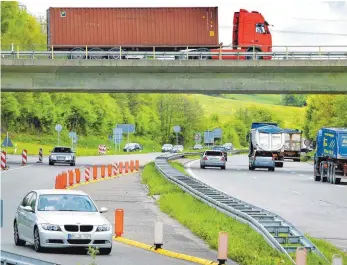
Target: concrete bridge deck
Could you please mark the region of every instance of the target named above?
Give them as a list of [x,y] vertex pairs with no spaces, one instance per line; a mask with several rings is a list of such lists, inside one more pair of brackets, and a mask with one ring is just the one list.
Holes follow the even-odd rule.
[[277,60],[263,61],[203,60],[104,60],[22,59],[3,59],[1,63],[2,69],[2,91],[70,92],[89,92],[100,93],[104,92],[125,93],[222,93],[226,94],[278,93],[347,93],[347,60]]

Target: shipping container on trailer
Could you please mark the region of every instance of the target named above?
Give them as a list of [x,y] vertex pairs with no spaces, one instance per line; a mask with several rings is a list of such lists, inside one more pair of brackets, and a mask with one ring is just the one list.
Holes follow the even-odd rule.
[[340,183],[341,179],[347,180],[347,128],[323,128],[318,131],[316,139],[316,151],[314,157],[314,180],[324,182],[328,181],[329,183],[336,184]]
[[[172,59],[181,59],[187,54],[182,51],[195,51],[205,52],[212,51],[261,51],[265,52],[272,51],[272,39],[268,24],[261,13],[255,11],[249,12],[243,9],[234,13],[233,26],[233,48],[221,50],[221,45],[219,41],[218,20],[218,7],[201,7],[123,8],[84,8],[52,7],[47,10],[47,42],[50,50],[61,51],[74,51],[79,53],[72,53],[68,58],[75,59],[83,59],[91,52],[90,58],[95,59],[107,58],[112,59],[140,59],[145,55],[127,55],[121,52],[132,51],[145,51],[149,52],[162,51],[181,51],[181,55]],[[200,56],[189,56],[189,59],[220,59],[219,55],[213,56],[204,55]],[[222,55],[222,59],[252,59],[250,57]],[[268,55],[256,59],[272,59]],[[109,51],[116,52],[110,55]],[[100,54],[91,53],[95,51]]]
[[283,129],[285,138],[284,153],[284,159],[291,159],[295,161],[296,162],[300,162],[302,146],[301,144],[302,142],[302,131],[295,129],[297,130],[289,129]]

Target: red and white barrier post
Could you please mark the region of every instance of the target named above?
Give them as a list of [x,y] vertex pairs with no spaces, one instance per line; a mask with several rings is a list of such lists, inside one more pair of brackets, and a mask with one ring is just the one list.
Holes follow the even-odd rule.
[[23,149],[22,154],[22,165],[26,165],[27,163],[27,150]]
[[3,151],[1,153],[1,170],[5,170],[7,169],[6,162],[6,153],[7,152]]
[[90,178],[90,171],[88,167],[86,168],[85,169],[85,181],[88,182]]
[[38,159],[37,163],[43,163],[43,151],[41,147],[39,150],[39,161]]
[[118,164],[117,163],[113,163],[113,174],[111,175],[116,176],[117,175],[118,169]]

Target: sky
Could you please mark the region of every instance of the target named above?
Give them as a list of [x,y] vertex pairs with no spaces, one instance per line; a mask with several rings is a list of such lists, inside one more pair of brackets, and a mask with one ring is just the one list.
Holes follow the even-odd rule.
[[[347,1],[330,1],[296,0],[290,1],[276,0],[253,1],[243,0],[198,0],[174,0],[170,1],[148,0],[144,1],[136,0],[119,1],[109,0],[88,1],[86,0],[47,0],[43,1],[23,0],[19,2],[24,4],[29,12],[35,15],[41,15],[45,16],[46,10],[50,7],[176,7],[199,6],[218,6],[219,12],[219,41],[226,45],[232,43],[232,27],[233,13],[241,8],[258,11],[262,13],[269,24],[274,26],[270,28],[273,38],[273,46],[291,46],[295,45],[300,46],[324,46],[333,45],[341,47],[320,48],[323,50],[347,50]],[[318,48],[309,47],[299,49],[312,50],[318,50]]]

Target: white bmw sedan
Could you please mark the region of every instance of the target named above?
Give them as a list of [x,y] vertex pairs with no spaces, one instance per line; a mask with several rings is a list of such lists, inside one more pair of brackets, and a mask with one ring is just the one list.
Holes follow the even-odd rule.
[[24,246],[27,242],[33,244],[36,251],[41,252],[46,248],[82,247],[86,248],[90,246],[99,248],[99,253],[106,255],[110,254],[112,247],[112,227],[110,223],[101,213],[107,212],[107,208],[102,207],[99,211],[93,200],[83,191],[51,189],[49,190],[34,190],[30,192],[24,197],[17,210],[14,220],[14,241],[17,246]]

